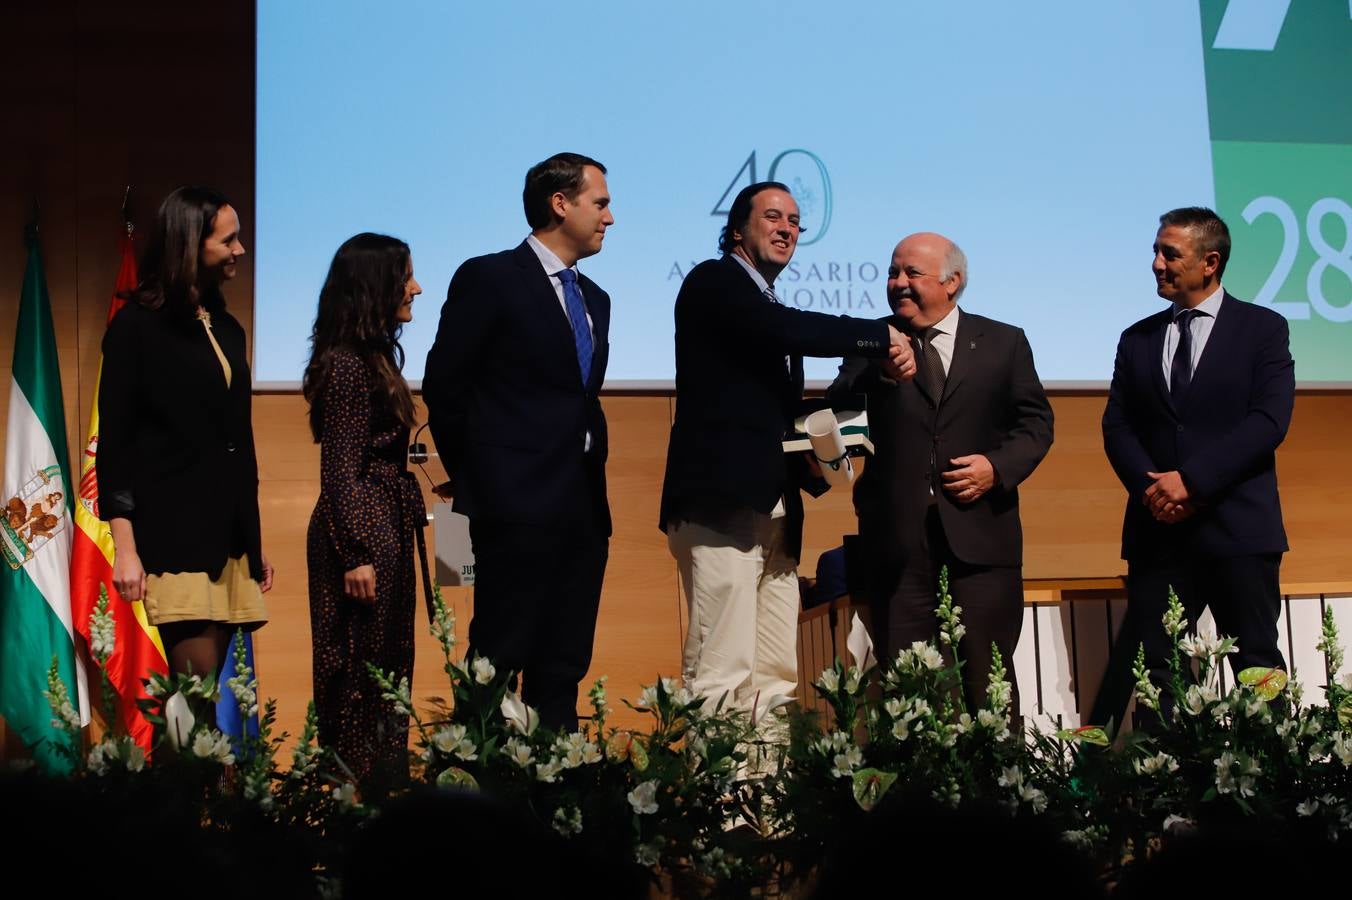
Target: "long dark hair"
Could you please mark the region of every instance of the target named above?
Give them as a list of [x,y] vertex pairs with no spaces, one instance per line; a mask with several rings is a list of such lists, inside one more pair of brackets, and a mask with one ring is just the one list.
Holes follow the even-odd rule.
[[344,351],[358,355],[375,377],[371,396],[377,407],[386,407],[408,428],[414,424],[413,398],[401,373],[405,356],[398,340],[403,327],[396,317],[411,271],[411,255],[408,245],[395,237],[363,232],[345,241],[335,254],[319,297],[318,310],[311,337],[312,353],[303,378],[303,393],[310,406],[310,426],[316,442],[322,437],[325,392],[331,372],[334,353]]
[[127,298],[151,309],[163,309],[171,318],[181,322],[191,322],[199,305],[214,315],[224,309],[224,298],[217,283],[199,284],[198,265],[201,246],[212,233],[219,210],[230,203],[225,196],[209,187],[185,186],[172,191],[160,204],[150,239],[147,243],[139,267],[140,282]]

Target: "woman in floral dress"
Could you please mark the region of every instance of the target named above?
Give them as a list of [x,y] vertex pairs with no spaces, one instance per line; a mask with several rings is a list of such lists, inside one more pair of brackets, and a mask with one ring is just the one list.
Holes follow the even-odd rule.
[[366,669],[369,663],[398,680],[412,677],[416,584],[413,557],[414,532],[427,522],[421,493],[405,462],[414,411],[410,391],[401,374],[403,352],[398,340],[403,324],[412,320],[412,299],[422,291],[414,277],[408,245],[390,236],[362,233],[346,241],[336,252],[320,296],[303,390],[310,407],[310,426],[321,452],[321,491],[309,525],[307,546],[315,696],[320,743],[333,749],[361,785],[401,783],[408,774],[407,720],[395,713]]

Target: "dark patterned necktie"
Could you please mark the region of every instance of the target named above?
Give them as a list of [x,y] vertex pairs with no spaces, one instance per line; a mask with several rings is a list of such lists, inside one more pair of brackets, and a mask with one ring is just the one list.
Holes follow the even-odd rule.
[[1203,314],[1195,310],[1183,310],[1175,317],[1174,322],[1178,328],[1178,340],[1170,368],[1170,393],[1172,398],[1176,400],[1180,398],[1190,384],[1192,376],[1192,337],[1190,327],[1193,320]]
[[593,353],[593,341],[587,318],[585,304],[577,280],[577,273],[569,268],[556,273],[562,284],[565,304],[574,335],[575,346],[583,384],[589,383]]
[[934,345],[935,337],[944,333],[933,326],[924,330],[921,336],[923,343],[920,347],[921,362],[919,368],[925,372],[925,386],[932,399],[937,403],[941,400],[946,381],[946,375],[941,357]]

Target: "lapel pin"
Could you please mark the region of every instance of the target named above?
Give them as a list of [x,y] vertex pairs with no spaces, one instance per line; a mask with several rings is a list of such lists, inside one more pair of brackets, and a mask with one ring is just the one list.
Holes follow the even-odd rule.
[[975,350],[976,348],[976,343],[975,341],[971,341],[969,345],[969,349]]

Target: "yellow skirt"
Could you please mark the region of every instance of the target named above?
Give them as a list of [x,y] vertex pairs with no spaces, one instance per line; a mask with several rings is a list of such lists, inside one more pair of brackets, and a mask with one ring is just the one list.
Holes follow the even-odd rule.
[[162,575],[148,575],[144,605],[149,623],[157,626],[168,623],[202,620],[257,627],[268,621],[260,585],[251,578],[246,558],[238,557],[227,560],[219,578],[213,581],[206,572],[169,573]]

